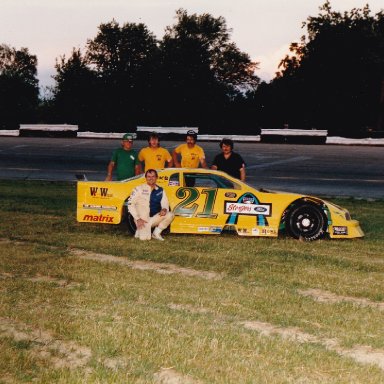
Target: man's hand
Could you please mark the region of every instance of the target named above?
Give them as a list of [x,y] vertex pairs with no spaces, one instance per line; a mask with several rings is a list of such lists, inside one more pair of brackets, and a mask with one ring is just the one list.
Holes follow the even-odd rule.
[[167,213],[167,209],[165,208],[163,208],[159,213],[160,216],[165,216]]
[[142,229],[147,222],[148,221],[146,221],[142,219],[138,219],[136,222],[136,225],[137,229]]

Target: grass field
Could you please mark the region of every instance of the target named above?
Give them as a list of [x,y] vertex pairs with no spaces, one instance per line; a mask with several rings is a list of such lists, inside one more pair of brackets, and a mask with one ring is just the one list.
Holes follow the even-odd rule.
[[229,234],[216,237],[168,235],[165,242],[141,242],[128,235],[125,227],[76,223],[76,184],[65,183],[0,181],[0,383],[282,383],[384,383],[384,202],[336,198],[332,201],[350,210],[352,217],[359,220],[367,236],[362,240],[325,240],[308,243],[287,238],[275,239],[240,238]]

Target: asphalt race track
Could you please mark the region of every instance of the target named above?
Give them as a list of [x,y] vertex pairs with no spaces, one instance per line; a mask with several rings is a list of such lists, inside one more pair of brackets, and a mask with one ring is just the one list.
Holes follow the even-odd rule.
[[[372,199],[384,199],[384,148],[368,146],[270,144],[262,143],[235,143],[235,150],[243,156],[247,165],[247,182],[253,187],[310,194],[320,196],[348,196]],[[9,137],[0,137],[0,179],[10,179],[76,181],[75,174],[85,174],[89,180],[104,180],[107,166],[113,149],[120,145],[120,140],[110,139]],[[208,165],[220,150],[217,142],[200,142],[206,153]],[[171,150],[181,142],[163,141],[161,145]],[[134,148],[138,150],[147,145],[147,141],[135,141]]]

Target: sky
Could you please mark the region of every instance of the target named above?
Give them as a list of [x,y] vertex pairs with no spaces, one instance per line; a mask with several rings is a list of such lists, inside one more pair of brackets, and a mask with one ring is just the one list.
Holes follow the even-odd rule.
[[[191,14],[199,14],[208,13],[215,17],[224,16],[228,28],[232,29],[231,38],[241,51],[246,52],[252,60],[259,63],[259,68],[255,74],[265,81],[270,81],[278,69],[279,62],[288,53],[290,44],[298,41],[307,32],[302,26],[309,16],[318,16],[319,8],[326,0],[0,0],[0,44],[6,44],[17,49],[24,47],[28,48],[30,53],[38,57],[38,78],[43,89],[54,84],[52,77],[55,73],[55,61],[64,55],[68,58],[74,48],[80,48],[84,53],[87,40],[95,38],[100,24],[109,22],[114,18],[121,26],[125,23],[144,23],[158,39],[162,38],[166,27],[175,24],[175,11],[181,7]],[[368,3],[373,15],[384,8],[384,0],[331,0],[332,10],[341,12],[349,11],[353,8],[361,8]]]

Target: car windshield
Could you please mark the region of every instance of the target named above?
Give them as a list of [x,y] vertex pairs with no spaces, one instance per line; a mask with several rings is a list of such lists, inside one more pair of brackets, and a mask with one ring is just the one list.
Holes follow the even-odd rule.
[[224,177],[219,175],[202,173],[184,173],[184,185],[188,187],[196,187],[230,189],[241,189],[239,185]]

